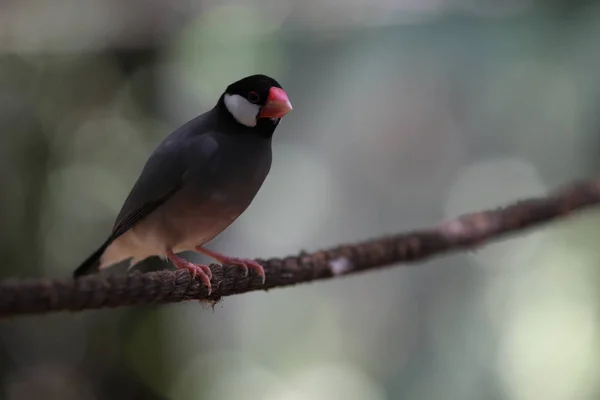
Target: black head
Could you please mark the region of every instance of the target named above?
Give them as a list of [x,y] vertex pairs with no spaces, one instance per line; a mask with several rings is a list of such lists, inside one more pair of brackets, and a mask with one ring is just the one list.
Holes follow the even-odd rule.
[[261,135],[270,137],[282,117],[292,110],[292,108],[287,95],[276,80],[267,76],[258,74],[246,77],[229,85],[225,91],[219,102],[222,107],[233,119],[237,123]]

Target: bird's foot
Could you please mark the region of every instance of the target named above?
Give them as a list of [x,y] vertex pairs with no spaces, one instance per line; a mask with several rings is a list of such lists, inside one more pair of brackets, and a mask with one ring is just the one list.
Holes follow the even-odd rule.
[[175,266],[179,269],[185,269],[189,271],[192,275],[192,279],[198,276],[208,289],[208,295],[210,295],[212,290],[211,281],[212,276],[212,272],[208,266],[203,264],[196,264],[186,260],[178,256],[171,251],[167,252],[167,256]]
[[254,260],[227,256],[207,249],[200,246],[196,246],[196,251],[214,259],[221,264],[227,264],[239,266],[243,268],[245,276],[248,276],[249,267],[250,268],[254,269],[262,279],[262,283],[264,284],[266,279],[264,269],[259,263]]

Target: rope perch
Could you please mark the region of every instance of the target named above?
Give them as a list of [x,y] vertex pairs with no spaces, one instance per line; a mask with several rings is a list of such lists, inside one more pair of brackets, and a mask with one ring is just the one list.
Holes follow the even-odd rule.
[[199,281],[193,280],[187,271],[163,271],[144,273],[90,275],[77,279],[11,279],[0,281],[0,317],[59,311],[93,309],[178,302],[186,300],[201,300],[218,301],[221,297],[330,278],[393,265],[424,260],[443,253],[476,247],[495,239],[555,220],[600,203],[600,178],[586,182],[574,183],[545,197],[524,200],[503,208],[467,214],[440,224],[432,228],[387,236],[359,243],[342,245],[335,248],[278,259],[258,260],[264,267],[267,281],[263,286],[259,277],[252,273],[245,278],[240,267],[212,265],[213,276],[212,281],[213,293],[208,297],[206,289]]

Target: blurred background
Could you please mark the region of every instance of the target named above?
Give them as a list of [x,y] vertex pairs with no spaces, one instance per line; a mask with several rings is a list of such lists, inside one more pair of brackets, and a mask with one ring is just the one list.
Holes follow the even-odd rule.
[[[0,5],[0,252],[2,277],[65,277],[103,241],[149,153],[170,131],[211,107],[228,84],[253,72],[272,75],[283,85],[295,107],[276,131],[272,172],[250,208],[209,247],[238,257],[278,257],[425,226],[454,216],[540,194],[569,181],[597,175],[600,164],[600,3],[589,0],[263,0],[243,1],[141,0],[1,0]],[[418,267],[388,269],[335,280],[226,298],[213,308],[196,303],[34,316],[0,322],[0,398],[7,399],[347,400],[432,399],[586,400],[600,398],[600,291],[598,231],[600,213],[592,211],[534,232],[487,246],[476,252],[438,258]]]

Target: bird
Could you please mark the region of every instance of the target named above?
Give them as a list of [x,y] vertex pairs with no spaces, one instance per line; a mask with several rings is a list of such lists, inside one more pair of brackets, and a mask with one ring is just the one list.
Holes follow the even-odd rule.
[[150,155],[117,216],[110,234],[101,246],[86,259],[72,274],[75,279],[88,275],[127,260],[130,268],[148,257],[157,256],[172,263],[176,268],[190,271],[193,277],[199,277],[211,294],[212,271],[208,265],[193,263],[181,257],[180,252],[193,251],[207,256],[222,264],[229,264],[241,267],[247,277],[249,268],[255,270],[265,284],[264,268],[255,260],[232,257],[207,249],[205,245],[232,224],[251,204],[270,171],[272,160],[272,137],[281,120],[292,108],[288,95],[274,78],[260,74],[245,77],[227,86],[214,107],[184,124],[167,136]]

